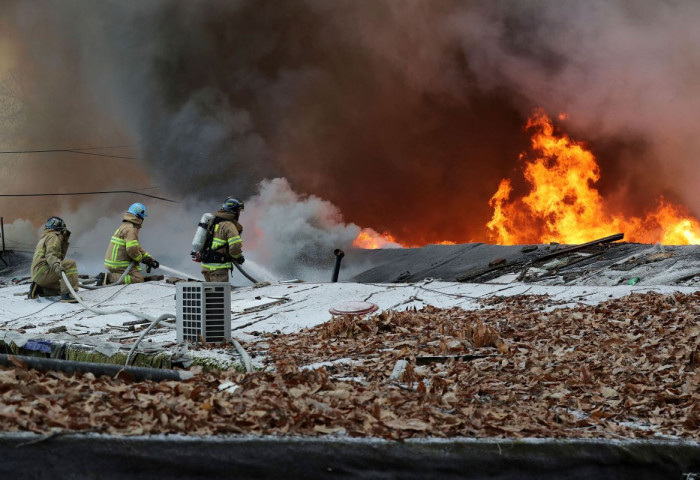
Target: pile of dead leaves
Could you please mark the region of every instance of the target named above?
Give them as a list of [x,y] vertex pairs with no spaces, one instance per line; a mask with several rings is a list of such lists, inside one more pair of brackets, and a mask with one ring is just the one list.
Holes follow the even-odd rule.
[[[419,436],[560,437],[647,437],[659,434],[700,440],[700,293],[664,295],[650,293],[634,295],[595,306],[542,310],[545,299],[536,296],[505,299],[479,311],[425,309],[420,311],[386,312],[368,319],[344,317],[294,335],[269,335],[257,344],[245,345],[251,353],[264,348],[275,371],[249,374],[199,372],[192,381],[134,383],[86,374],[69,376],[58,373],[43,374],[17,368],[0,370],[0,422],[3,430],[53,431],[58,430],[85,430],[119,434],[177,433],[192,434],[222,434],[231,433],[375,436],[396,439]],[[406,366],[399,372],[397,361]]]

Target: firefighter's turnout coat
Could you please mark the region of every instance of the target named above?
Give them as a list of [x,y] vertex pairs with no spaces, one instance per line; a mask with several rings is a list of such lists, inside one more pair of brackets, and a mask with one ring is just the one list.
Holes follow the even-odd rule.
[[124,276],[124,284],[139,283],[145,281],[141,272],[140,262],[151,255],[142,248],[139,242],[138,233],[142,225],[143,220],[130,213],[126,213],[123,219],[121,226],[116,230],[111,238],[105,257],[105,266],[110,272],[109,279],[110,283],[116,282],[121,276],[130,263],[134,263],[128,275]]
[[215,223],[213,232],[212,241],[208,254],[205,254],[202,260],[202,272],[206,281],[228,281],[228,272],[232,267],[231,261],[240,258],[242,254],[242,241],[240,235],[243,227],[238,223],[234,214],[221,210],[214,213]]
[[70,231],[61,231],[50,229],[45,229],[36,247],[31,267],[31,277],[32,281],[43,288],[46,295],[56,295],[70,293],[58,269],[59,264],[63,269],[71,285],[77,292],[78,286],[78,274],[76,262],[71,259],[65,259],[69,244]]

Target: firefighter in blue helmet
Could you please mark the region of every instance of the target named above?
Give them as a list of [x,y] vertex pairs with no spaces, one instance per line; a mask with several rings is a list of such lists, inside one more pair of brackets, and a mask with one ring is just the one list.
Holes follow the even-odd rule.
[[141,271],[140,262],[152,268],[158,268],[160,263],[141,247],[138,236],[139,231],[146,216],[146,207],[140,203],[133,203],[125,214],[121,225],[112,236],[107,250],[104,263],[109,272],[107,275],[99,273],[97,284],[107,284],[116,282],[122,275],[129,265],[133,264],[131,269],[123,280],[125,284],[145,282]]

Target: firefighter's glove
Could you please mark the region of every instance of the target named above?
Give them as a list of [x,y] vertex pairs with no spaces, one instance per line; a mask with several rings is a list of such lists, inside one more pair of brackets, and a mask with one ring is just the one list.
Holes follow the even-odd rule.
[[53,269],[56,274],[60,275],[61,273],[65,271],[64,267],[62,266],[60,262],[56,262],[53,266]]
[[146,265],[150,268],[157,269],[159,266],[159,262],[153,258],[151,257],[147,257],[143,259],[143,263]]
[[234,258],[234,261],[240,265],[244,263],[245,259],[243,255],[238,256],[240,257]]

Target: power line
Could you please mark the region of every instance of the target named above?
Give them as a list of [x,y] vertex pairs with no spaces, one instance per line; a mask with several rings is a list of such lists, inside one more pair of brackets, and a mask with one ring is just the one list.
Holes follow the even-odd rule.
[[84,151],[91,150],[110,149],[123,148],[132,148],[137,146],[132,144],[133,145],[124,145],[102,146],[98,147],[76,148],[71,150],[80,150]]
[[112,155],[95,153],[83,151],[75,150],[65,150],[68,152],[86,155],[114,158],[121,159],[137,160],[137,158],[135,157],[129,157]]
[[178,201],[162,197],[139,192],[127,190],[118,190],[114,191],[105,191],[83,192],[59,193],[44,193],[22,194],[0,194],[0,197],[30,197],[53,196],[64,196],[87,195],[107,194],[122,193],[128,193],[152,198],[174,203],[180,203]]
[[0,154],[20,154],[43,153],[74,153],[78,154],[96,156],[113,158],[122,159],[137,160],[137,157],[130,157],[114,155],[103,154],[85,151],[82,150],[88,150],[108,148],[120,148],[118,147],[95,147],[97,148],[79,149],[56,149],[34,150],[3,151],[0,151]]
[[[48,152],[53,151],[76,150],[82,151],[95,150],[111,149],[124,148],[132,148],[137,146],[132,144],[130,145],[114,145],[94,147],[77,148],[67,149],[54,149],[32,150],[25,150],[19,151],[16,153],[33,152]],[[13,152],[7,152],[10,153],[15,153]]]

